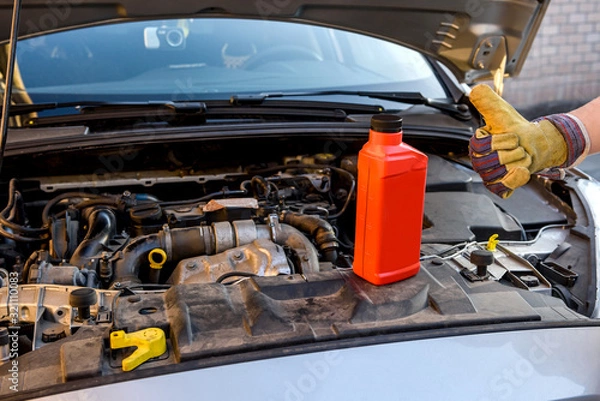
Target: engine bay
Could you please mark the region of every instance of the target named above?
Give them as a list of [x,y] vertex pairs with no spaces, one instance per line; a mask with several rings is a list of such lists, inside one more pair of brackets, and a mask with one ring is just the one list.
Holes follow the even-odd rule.
[[[135,286],[222,282],[230,278],[305,274],[352,266],[354,230],[353,224],[358,155],[345,156],[337,160],[333,154],[288,156],[279,162],[247,167],[240,166],[237,173],[169,177],[169,173],[139,179],[139,173],[121,174],[118,180],[106,179],[104,186],[125,188],[121,193],[107,192],[101,186],[89,191],[75,190],[81,187],[81,182],[70,182],[64,177],[34,178],[46,196],[61,189],[61,193],[47,200],[27,202],[15,178],[9,183],[7,205],[2,214],[2,233],[8,240],[4,246],[4,279],[9,271],[18,273],[22,283],[68,285],[104,289]],[[487,194],[474,191],[473,176],[463,167],[430,153],[422,240],[423,248],[437,244],[454,245],[486,241],[494,234],[504,241],[526,241],[534,237],[538,228],[568,223],[568,211],[556,197],[550,199],[554,205],[517,217]],[[179,178],[187,187],[181,193],[197,194],[193,187],[201,182],[217,190],[192,199],[161,200],[162,193],[153,190],[159,181],[169,191],[169,178]],[[539,189],[529,191],[527,204],[549,205]],[[146,192],[130,191],[127,187],[139,187],[140,179],[148,187]],[[40,228],[32,227],[34,221],[39,221]],[[401,226],[397,236],[401,241]]]
[[[154,161],[159,168],[142,172],[139,167],[152,162],[154,153],[136,153],[130,168],[84,175],[76,158],[67,166],[51,155],[43,159],[24,159],[36,173],[40,164],[53,165],[53,175],[12,179],[6,188],[6,206],[0,214],[0,230],[5,239],[2,245],[0,301],[7,307],[2,323],[6,328],[17,315],[19,324],[18,351],[22,362],[29,364],[26,389],[40,388],[45,381],[61,383],[134,369],[156,369],[170,364],[294,344],[455,325],[573,320],[591,315],[593,307],[586,298],[594,286],[592,239],[587,213],[570,179],[559,185],[539,177],[512,198],[504,201],[488,193],[462,157],[420,144],[429,157],[421,253],[421,272],[414,278],[377,288],[352,274],[358,140],[331,152],[312,153],[298,144],[282,144],[281,152],[293,147],[304,152],[219,166],[219,149],[198,168],[185,164],[200,157],[193,149],[158,147],[167,159]],[[126,370],[136,349],[116,345],[117,337],[145,333],[158,328],[165,333],[165,352]],[[491,247],[496,251],[483,270],[471,256]],[[273,154],[272,146],[254,153]],[[402,227],[398,227],[398,241],[402,241]],[[235,146],[230,152],[243,152]]]

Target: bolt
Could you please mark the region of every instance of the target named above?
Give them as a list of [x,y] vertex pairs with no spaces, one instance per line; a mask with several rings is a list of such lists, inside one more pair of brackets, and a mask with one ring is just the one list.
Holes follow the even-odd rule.
[[484,63],[480,61],[480,62],[477,63],[477,68],[480,69],[484,69],[485,67]]
[[444,264],[444,262],[443,260],[439,258],[434,258],[436,259],[432,259],[430,263],[434,265],[439,266]]
[[303,261],[309,261],[309,259],[308,255],[305,255],[302,257]]
[[243,257],[243,253],[240,251],[235,251],[233,255],[234,258],[238,260],[242,259]]
[[120,282],[116,282],[114,285],[115,288],[119,288],[121,287],[121,283]]
[[492,42],[490,40],[486,40],[484,44],[484,46],[488,48],[492,48],[493,46]]
[[189,270],[194,270],[197,266],[198,265],[194,262],[189,262],[186,264],[186,268]]

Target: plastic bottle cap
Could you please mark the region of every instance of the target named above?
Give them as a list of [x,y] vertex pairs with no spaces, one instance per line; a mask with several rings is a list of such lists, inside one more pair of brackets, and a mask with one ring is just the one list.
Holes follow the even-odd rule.
[[371,129],[376,132],[387,133],[398,133],[402,131],[402,119],[400,116],[392,114],[380,114],[378,115],[374,115],[371,120]]

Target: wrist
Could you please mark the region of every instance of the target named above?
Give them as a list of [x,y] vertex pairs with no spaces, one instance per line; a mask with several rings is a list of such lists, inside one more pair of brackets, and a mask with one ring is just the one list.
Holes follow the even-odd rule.
[[590,141],[589,136],[585,127],[577,117],[569,114],[555,114],[542,117],[534,121],[540,124],[550,123],[557,132],[561,135],[566,147],[566,151],[562,160],[555,160],[553,164],[545,167],[549,168],[553,167],[566,168],[573,167],[580,163],[588,155],[590,148]]
[[583,136],[583,140],[585,144],[583,151],[576,159],[573,163],[566,167],[573,167],[579,165],[587,156],[590,152],[591,148],[591,142],[589,133],[586,128],[586,127],[578,117],[570,113],[565,114],[574,121],[577,125]]

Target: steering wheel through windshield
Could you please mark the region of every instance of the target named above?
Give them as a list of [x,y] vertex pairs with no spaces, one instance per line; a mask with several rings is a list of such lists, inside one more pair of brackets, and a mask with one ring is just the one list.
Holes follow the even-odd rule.
[[291,45],[281,45],[279,46],[275,46],[264,50],[251,57],[244,65],[245,69],[254,69],[262,65],[272,62],[278,61],[301,60],[324,61],[321,55],[314,51],[304,47]]

